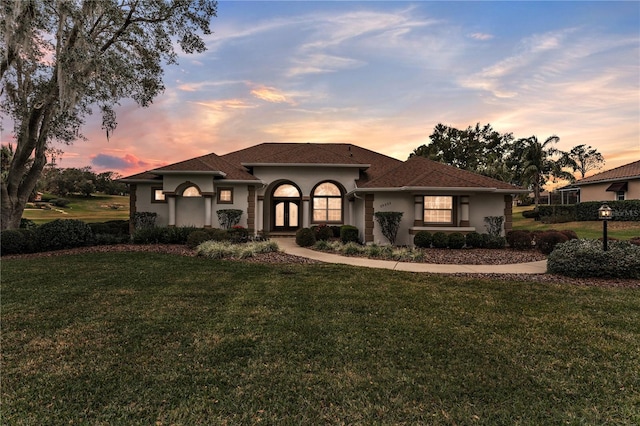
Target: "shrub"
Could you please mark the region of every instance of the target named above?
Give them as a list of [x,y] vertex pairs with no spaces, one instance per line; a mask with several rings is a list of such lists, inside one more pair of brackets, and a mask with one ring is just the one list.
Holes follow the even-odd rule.
[[557,244],[563,243],[569,240],[567,236],[557,231],[550,230],[542,233],[536,240],[536,246],[541,253],[549,255],[553,251]]
[[576,205],[541,205],[537,208],[540,216],[540,220],[546,223],[562,223],[574,221],[576,220]]
[[487,232],[490,236],[500,236],[502,232],[502,228],[505,218],[504,216],[487,216],[489,217],[484,217],[485,225]]
[[430,232],[422,230],[417,232],[414,237],[414,245],[419,248],[429,248],[431,247],[432,239],[432,235]]
[[296,232],[295,236],[296,244],[302,247],[309,247],[314,245],[316,241],[315,235],[314,231],[309,228],[301,228]]
[[486,243],[485,247],[491,249],[502,249],[505,247],[506,243],[506,238],[501,236],[493,236],[486,234],[483,235],[487,235]]
[[435,232],[432,237],[432,243],[435,248],[446,248],[448,245],[448,239],[447,235],[443,232],[438,231],[440,232]]
[[365,252],[365,248],[357,243],[353,242],[350,242],[343,245],[339,248],[339,253],[340,253],[347,256],[352,255],[359,255]]
[[333,238],[340,238],[341,234],[341,226],[334,225],[329,227],[332,230],[333,234]]
[[539,220],[540,216],[540,215],[539,211],[533,210],[522,211],[522,216],[525,218],[537,220]]
[[579,238],[576,232],[572,230],[560,230],[559,232],[566,236],[570,240],[577,239]]
[[31,253],[37,251],[37,247],[35,231],[28,229],[10,229],[0,232],[0,254],[3,255],[20,254]]
[[280,251],[277,243],[270,241],[252,242],[245,244],[236,244],[226,241],[205,241],[197,247],[196,251],[199,256],[202,256],[217,259],[229,258],[236,259],[253,257],[257,254]]
[[29,219],[23,218],[21,218],[19,229],[35,229],[37,226],[37,224],[33,221]]
[[624,241],[614,241],[609,244],[609,250],[604,252],[602,242],[595,240],[582,240],[576,239],[557,245],[554,251],[549,255],[547,263],[548,272],[581,278],[593,277],[610,278],[625,278],[640,279],[640,247]]
[[203,230],[197,230],[190,233],[187,239],[187,246],[192,249],[194,249],[202,243],[211,240],[211,235],[207,232]]
[[88,224],[94,234],[94,235],[101,234],[106,234],[118,236],[124,235],[128,235],[129,231],[129,222],[126,220],[111,220],[113,221],[90,223]]
[[85,223],[79,220],[69,219],[57,219],[53,221],[43,224],[36,229],[36,236],[38,243],[39,250],[44,251],[64,249],[86,246],[93,244],[93,233],[90,227]]
[[465,238],[463,234],[458,232],[454,232],[448,235],[448,247],[451,249],[460,249],[464,247],[465,243]]
[[520,230],[514,230],[508,232],[506,238],[508,243],[511,248],[518,250],[529,250],[533,248],[533,236],[530,231]]
[[[620,201],[608,201],[607,204],[612,208],[613,212],[612,220],[617,221],[640,221],[640,200],[622,200]],[[595,221],[599,220],[598,215],[598,209],[602,206],[603,202],[582,202],[576,205],[576,219],[579,221]]]
[[375,212],[374,216],[379,225],[381,229],[381,233],[385,236],[391,245],[395,244],[396,239],[399,228],[403,214],[403,212]]
[[359,231],[357,227],[349,225],[344,225],[340,227],[340,238],[343,243],[354,242],[359,242]]
[[236,225],[227,231],[228,239],[233,243],[247,243],[249,235],[248,229],[241,226]]
[[478,233],[474,231],[475,232],[470,232],[466,234],[465,239],[465,240],[467,247],[474,248],[479,248],[483,246],[482,241],[482,236]]
[[229,229],[238,224],[241,218],[243,211],[238,209],[220,209],[222,210],[217,210],[217,214],[219,223],[221,228],[225,229]]
[[54,206],[58,207],[63,208],[67,207],[70,203],[71,202],[67,199],[62,198],[58,198],[50,201]]
[[315,233],[315,236],[317,241],[325,241],[330,239],[333,238],[333,230],[326,225],[320,225],[313,228]]
[[157,219],[157,213],[153,212],[136,212],[134,215],[134,229],[138,230],[138,229],[155,227],[156,217]]
[[189,234],[195,231],[198,228],[192,227],[145,227],[135,231],[132,237],[132,241],[137,244],[186,244]]

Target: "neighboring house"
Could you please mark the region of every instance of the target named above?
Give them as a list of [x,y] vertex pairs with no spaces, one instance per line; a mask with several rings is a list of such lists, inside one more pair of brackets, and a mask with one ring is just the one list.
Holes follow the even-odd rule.
[[362,242],[386,243],[373,214],[379,211],[399,211],[404,213],[396,243],[402,245],[412,245],[414,233],[420,230],[454,232],[486,232],[484,218],[488,216],[505,216],[505,232],[511,229],[512,195],[528,191],[503,182],[420,157],[413,157],[405,162],[350,144],[284,143],[264,143],[224,155],[209,154],[120,179],[130,185],[131,217],[137,212],[156,212],[158,226],[218,227],[217,209],[239,209],[244,212],[240,224],[256,232],[265,231],[271,235],[290,234],[300,228],[323,224],[332,225],[354,224],[359,230]]
[[640,199],[640,160],[579,180],[573,184],[580,189],[580,202],[597,201],[610,201],[619,200]]

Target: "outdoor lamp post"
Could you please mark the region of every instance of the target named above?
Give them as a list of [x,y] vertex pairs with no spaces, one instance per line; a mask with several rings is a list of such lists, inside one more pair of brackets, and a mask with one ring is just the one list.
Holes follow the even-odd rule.
[[598,215],[599,219],[603,221],[603,247],[604,251],[608,251],[607,228],[607,223],[612,217],[612,210],[607,204],[603,204],[598,210]]

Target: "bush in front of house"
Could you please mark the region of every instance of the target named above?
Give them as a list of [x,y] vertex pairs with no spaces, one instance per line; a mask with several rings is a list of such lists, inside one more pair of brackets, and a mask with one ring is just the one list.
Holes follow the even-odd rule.
[[333,238],[340,238],[341,226],[335,225],[329,226],[333,233]]
[[126,220],[114,220],[110,221],[91,223],[88,224],[94,235],[94,245],[105,245],[126,243],[130,241],[129,228],[129,222]]
[[354,242],[359,243],[359,231],[357,227],[350,225],[344,225],[340,227],[340,238],[343,243]]
[[43,251],[66,249],[87,246],[94,243],[93,233],[90,227],[85,223],[79,220],[71,219],[57,219],[51,222],[44,223],[36,229],[36,237],[38,245],[38,250]]
[[491,249],[501,249],[505,248],[506,244],[506,237],[484,234],[482,235],[487,235],[485,247]]
[[432,235],[431,233],[427,231],[421,230],[416,233],[414,237],[414,245],[419,248],[429,248],[431,247],[432,239]]
[[608,251],[604,252],[602,242],[597,240],[586,240],[574,239],[557,245],[548,258],[547,263],[548,272],[579,278],[597,277],[604,278],[623,278],[640,279],[640,247],[625,241],[611,241],[608,246]]
[[540,219],[540,215],[539,211],[535,210],[531,209],[533,210],[527,210],[522,212],[522,215],[524,218],[538,220]]
[[397,235],[403,215],[403,212],[398,212],[390,211],[388,212],[375,212],[374,216],[380,228],[381,233],[385,236],[391,245],[394,245],[396,240]]
[[316,242],[315,233],[312,229],[308,228],[301,228],[296,232],[295,236],[296,244],[301,247],[308,247],[313,246]]
[[531,232],[526,230],[513,230],[508,232],[506,238],[508,243],[511,248],[518,250],[531,250],[533,247],[533,236]]
[[204,242],[206,241],[210,241],[211,237],[209,233],[204,230],[197,230],[189,234],[187,238],[187,242],[186,244],[189,248],[194,249]]
[[328,226],[323,224],[324,225],[319,225],[312,228],[313,229],[315,233],[316,241],[325,241],[330,239],[333,238],[334,234],[333,230]]
[[37,224],[33,221],[29,219],[23,218],[21,218],[19,229],[33,229],[37,228]]
[[569,241],[568,237],[560,232],[552,230],[544,232],[537,236],[536,241],[536,248],[542,253],[548,255],[554,251],[555,247],[559,244]]
[[229,241],[206,241],[197,246],[196,251],[197,255],[215,259],[240,259],[249,258],[259,254],[279,251],[279,247],[275,241],[269,241],[251,242],[244,244],[236,244]]
[[461,249],[464,247],[465,243],[465,238],[463,234],[458,232],[454,232],[448,235],[448,247],[451,249]]
[[10,229],[0,232],[0,254],[3,255],[22,254],[37,252],[37,238],[34,230],[30,229]]
[[190,226],[188,227],[145,227],[136,230],[132,236],[133,243],[138,244],[186,244],[189,234],[197,230],[195,227]]
[[444,232],[438,231],[439,232],[435,232],[432,236],[432,244],[434,248],[447,248],[448,246],[448,237]]
[[470,232],[465,235],[465,242],[467,247],[472,248],[479,248],[483,247],[483,239],[481,235],[477,232],[473,231],[474,232]]

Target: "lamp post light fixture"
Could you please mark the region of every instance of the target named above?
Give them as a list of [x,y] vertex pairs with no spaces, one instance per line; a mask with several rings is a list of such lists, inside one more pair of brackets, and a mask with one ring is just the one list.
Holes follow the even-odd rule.
[[613,210],[606,204],[603,204],[598,210],[598,215],[599,219],[603,221],[603,250],[606,251],[608,250],[607,223],[612,217]]

